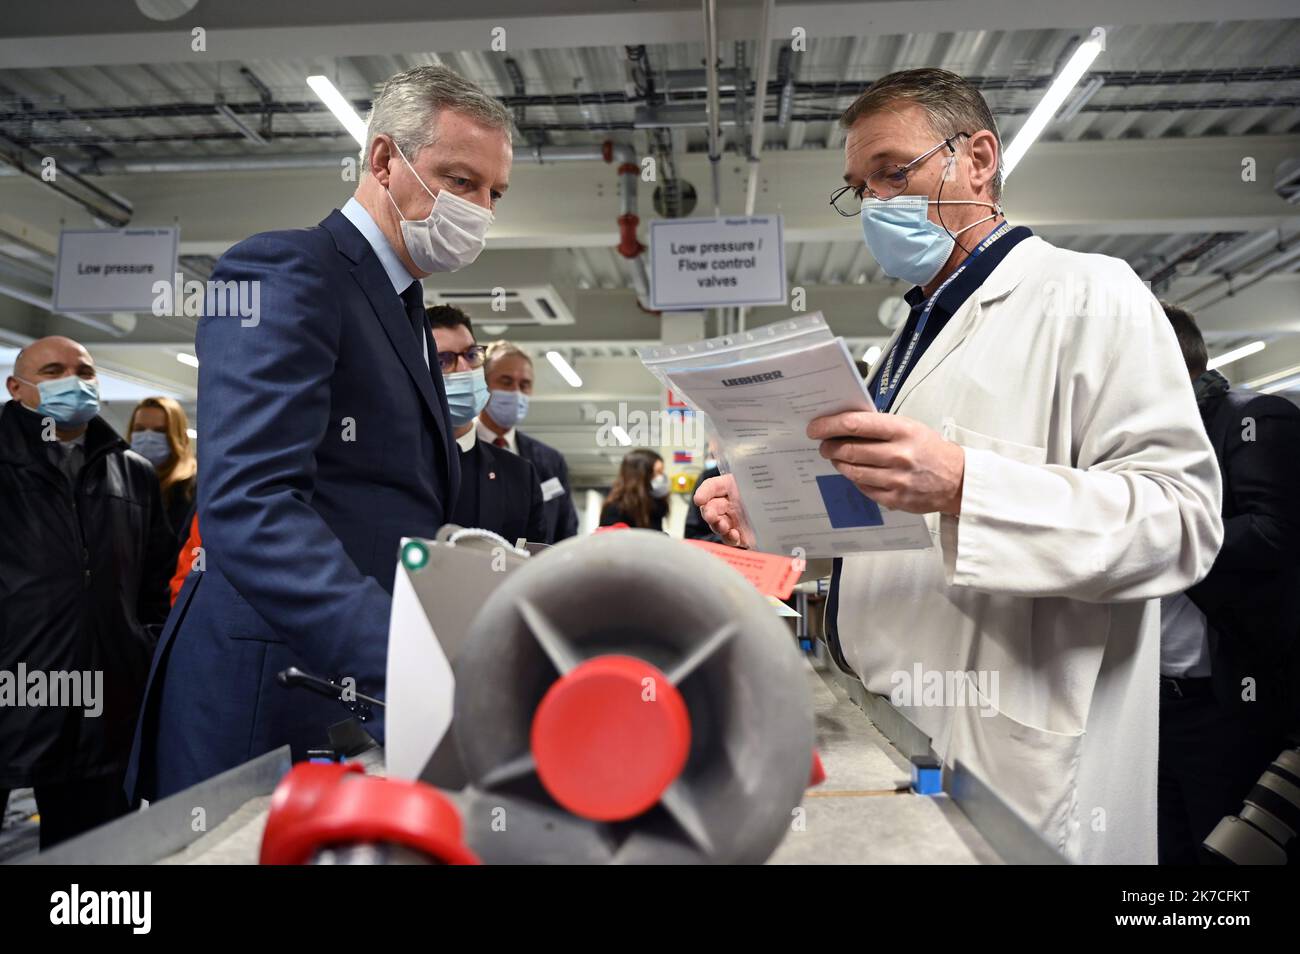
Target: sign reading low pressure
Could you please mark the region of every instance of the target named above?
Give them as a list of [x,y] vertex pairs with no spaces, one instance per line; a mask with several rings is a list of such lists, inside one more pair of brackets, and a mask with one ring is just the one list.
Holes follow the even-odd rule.
[[785,304],[786,294],[781,216],[712,219],[658,220],[651,223],[651,307],[660,310],[689,310],[725,306]]
[[81,313],[150,312],[155,298],[154,284],[159,281],[171,284],[176,268],[179,231],[176,227],[158,228],[79,230],[64,229],[60,235],[53,305],[54,310]]

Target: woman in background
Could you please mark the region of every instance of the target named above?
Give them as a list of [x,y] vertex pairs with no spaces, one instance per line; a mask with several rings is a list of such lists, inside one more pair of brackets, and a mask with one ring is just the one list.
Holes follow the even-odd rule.
[[600,526],[622,523],[630,527],[663,530],[663,520],[668,510],[667,500],[670,489],[661,456],[652,450],[639,448],[627,453],[622,461],[619,474],[601,511]]
[[152,463],[159,478],[165,510],[175,537],[177,552],[190,531],[190,520],[195,503],[197,462],[188,433],[188,419],[180,404],[171,398],[157,396],[143,399],[133,411],[128,428],[131,448]]

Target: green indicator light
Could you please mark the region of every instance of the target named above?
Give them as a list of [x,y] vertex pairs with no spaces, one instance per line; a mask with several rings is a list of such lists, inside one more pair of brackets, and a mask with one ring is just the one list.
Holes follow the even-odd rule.
[[412,541],[404,545],[402,552],[402,563],[408,570],[417,571],[425,567],[429,560],[428,550],[424,544]]

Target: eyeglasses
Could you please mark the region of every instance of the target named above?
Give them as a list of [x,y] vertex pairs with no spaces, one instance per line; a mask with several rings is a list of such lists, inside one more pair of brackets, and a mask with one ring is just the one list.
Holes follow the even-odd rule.
[[442,351],[437,351],[437,358],[440,369],[443,373],[448,374],[455,372],[459,359],[463,357],[468,365],[469,370],[474,370],[483,366],[487,350],[486,346],[474,345],[462,352]]
[[829,203],[841,216],[852,217],[860,214],[863,198],[866,193],[880,201],[886,201],[903,193],[908,187],[910,172],[932,155],[945,147],[954,155],[953,141],[963,137],[970,137],[970,133],[958,132],[905,164],[889,164],[870,174],[862,186],[844,185],[833,192]]

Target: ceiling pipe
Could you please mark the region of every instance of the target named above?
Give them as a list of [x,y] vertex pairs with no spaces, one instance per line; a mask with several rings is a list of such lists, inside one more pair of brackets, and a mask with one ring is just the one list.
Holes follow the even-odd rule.
[[765,96],[770,59],[771,38],[770,31],[774,0],[759,0],[760,10],[759,43],[755,92],[755,101],[752,118],[745,212],[747,216],[753,215],[756,203],[760,158],[760,154],[764,144],[764,128]]
[[[1273,274],[1300,262],[1300,248],[1293,240],[1286,252],[1280,253],[1259,271],[1255,272],[1245,281],[1234,286],[1228,278],[1226,291],[1216,297],[1198,304],[1197,309],[1206,309],[1232,297],[1253,286]],[[1198,289],[1197,294],[1204,289]]]
[[[342,161],[353,157],[352,152],[304,153],[199,157],[145,157],[130,159],[115,158],[60,163],[60,171],[66,174],[109,176],[270,171],[321,168],[338,169]],[[576,147],[519,147],[514,150],[514,162],[521,164],[543,164],[570,161],[607,161],[603,145]],[[635,150],[624,144],[613,144],[614,158],[621,162],[636,162]],[[20,174],[17,169],[0,168],[0,176]]]
[[[1223,285],[1227,286],[1226,292],[1207,303],[1196,304],[1196,308],[1203,308],[1232,296],[1241,290],[1255,284],[1261,278],[1273,273],[1281,265],[1293,258],[1293,254],[1300,245],[1300,232],[1285,240],[1281,240],[1272,248],[1231,271],[1217,275],[1182,298],[1180,304],[1190,305],[1194,299]],[[1250,280],[1233,288],[1232,283],[1233,275],[1247,274],[1251,276]]]
[[[710,164],[715,217],[720,216],[720,162],[721,158],[719,117],[720,113],[717,61],[717,41],[716,0],[703,0],[706,52],[708,157]],[[762,110],[758,108],[757,113],[761,116]]]
[[[767,78],[770,65],[771,38],[770,33],[774,0],[759,0],[760,8],[759,40],[755,94],[749,143],[748,168],[745,207],[745,216],[752,216],[755,210],[759,176],[760,156],[764,143],[764,122],[766,103]],[[740,305],[737,315],[737,331],[744,331],[746,324],[747,307]]]
[[18,172],[29,177],[87,212],[96,219],[113,226],[125,226],[132,220],[133,208],[130,202],[87,181],[73,171],[52,162],[52,158],[41,154],[28,146],[0,135],[0,163],[9,165]]

